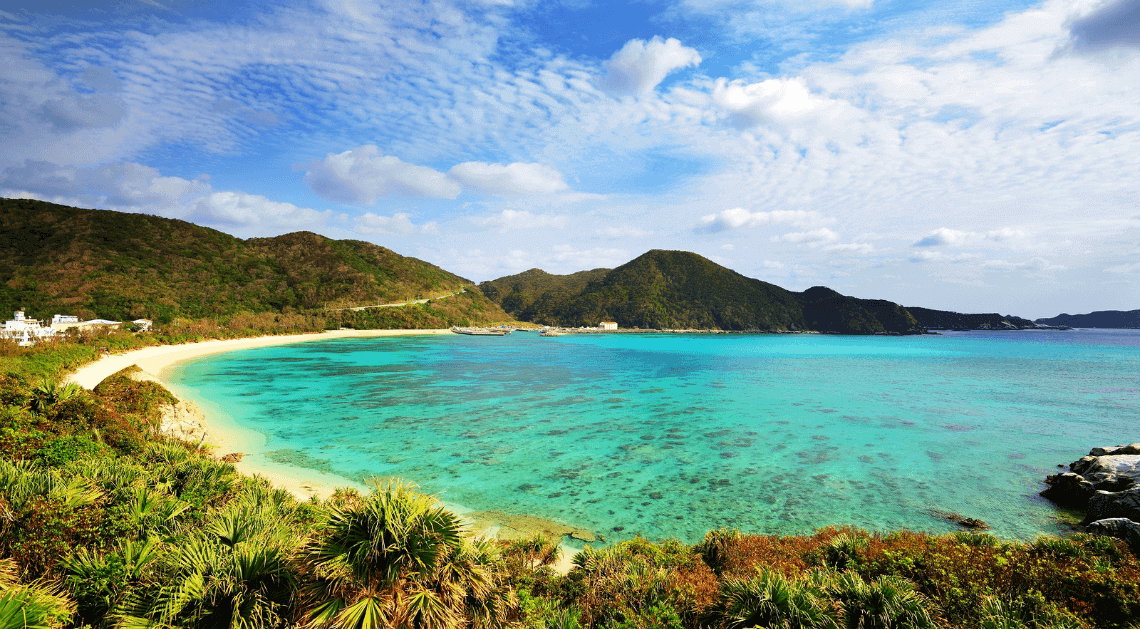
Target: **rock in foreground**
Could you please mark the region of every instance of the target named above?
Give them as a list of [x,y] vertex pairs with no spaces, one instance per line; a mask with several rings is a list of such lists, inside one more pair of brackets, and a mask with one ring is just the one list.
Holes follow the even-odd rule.
[[1113,536],[1127,541],[1136,550],[1140,553],[1140,442],[1122,446],[1093,448],[1088,455],[1068,465],[1071,471],[1046,477],[1048,487],[1040,494],[1060,505],[1085,511],[1086,516],[1082,523],[1088,532]]

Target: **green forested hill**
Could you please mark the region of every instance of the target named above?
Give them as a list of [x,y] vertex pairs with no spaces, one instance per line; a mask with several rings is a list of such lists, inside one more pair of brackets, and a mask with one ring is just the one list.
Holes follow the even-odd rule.
[[788,330],[813,330],[863,334],[917,330],[917,322],[901,307],[891,302],[850,298],[820,286],[799,294],[744,276],[691,252],[653,250],[613,270],[598,269],[567,276],[555,276],[536,269],[518,275],[501,278],[479,285],[485,294],[518,319],[551,325],[574,326],[596,326],[600,320],[616,320],[620,326],[661,329]]
[[519,320],[536,321],[552,318],[554,309],[563,302],[580,294],[590,282],[602,279],[611,270],[602,268],[565,275],[554,275],[538,269],[532,269],[516,275],[501,278],[480,284],[480,288],[486,296],[497,303],[506,311]]
[[[0,314],[26,306],[31,316],[48,317],[55,312],[121,320],[145,317],[164,322],[176,317],[218,317],[243,312],[315,312],[330,308],[387,303],[443,296],[475,285],[471,282],[418,259],[398,255],[388,249],[360,241],[337,241],[304,231],[272,238],[244,240],[183,221],[145,215],[75,208],[31,200],[0,199]],[[473,290],[462,299],[492,320],[508,317]]]

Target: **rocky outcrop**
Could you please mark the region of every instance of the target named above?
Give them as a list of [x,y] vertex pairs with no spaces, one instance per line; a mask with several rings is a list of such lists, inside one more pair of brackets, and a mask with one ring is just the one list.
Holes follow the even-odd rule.
[[195,444],[201,444],[207,439],[208,435],[204,417],[199,409],[190,401],[180,400],[175,404],[163,407],[163,414],[160,425],[160,430],[164,435]]
[[1087,515],[1085,519],[1086,524],[1098,520],[1116,518],[1126,518],[1140,523],[1140,487],[1135,487],[1130,489],[1117,492],[1099,491],[1089,498],[1087,506]]
[[1140,442],[1127,445],[1093,448],[1088,455],[1069,465],[1070,471],[1046,477],[1048,487],[1040,494],[1061,505],[1085,511],[1086,516],[1082,523],[1088,532],[1109,535],[1127,540],[1134,550],[1140,553]]
[[1126,518],[1110,518],[1096,521],[1091,523],[1086,527],[1086,531],[1093,534],[1105,535],[1124,540],[1134,549],[1140,548],[1140,523]]
[[[176,399],[176,403],[165,405],[162,409],[163,414],[160,421],[160,432],[169,437],[200,445],[205,442],[208,437],[205,417],[198,407],[189,401]],[[162,385],[161,381],[153,375],[141,369],[136,369],[130,373],[129,377],[137,381],[151,381]]]

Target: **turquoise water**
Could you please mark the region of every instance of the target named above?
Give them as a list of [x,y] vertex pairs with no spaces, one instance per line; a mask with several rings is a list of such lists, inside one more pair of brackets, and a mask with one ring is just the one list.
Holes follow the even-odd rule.
[[541,338],[530,332],[501,337],[426,336],[331,340],[234,352],[190,361],[173,374],[176,387],[217,404],[239,425],[266,435],[263,459],[310,467],[358,480],[371,476],[407,478],[446,501],[472,508],[534,514],[589,528],[611,541],[635,535],[698,541],[708,529],[728,526],[761,533],[802,533],[827,524],[848,524],[873,529],[955,530],[932,509],[984,519],[1003,537],[1027,539],[1059,531],[1051,504],[1037,496],[1044,476],[1096,446],[1140,441],[1140,331],[1073,331],[1067,332],[951,333],[939,336],[877,337],[799,335],[590,335]]

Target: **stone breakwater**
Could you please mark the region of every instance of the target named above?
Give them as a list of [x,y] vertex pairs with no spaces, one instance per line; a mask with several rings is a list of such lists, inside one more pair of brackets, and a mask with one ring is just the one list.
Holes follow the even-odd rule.
[[1040,494],[1062,506],[1084,511],[1086,515],[1082,522],[1087,532],[1113,536],[1125,540],[1140,553],[1140,442],[1127,445],[1093,448],[1088,455],[1068,465],[1070,471],[1048,476],[1045,481],[1048,487]]

